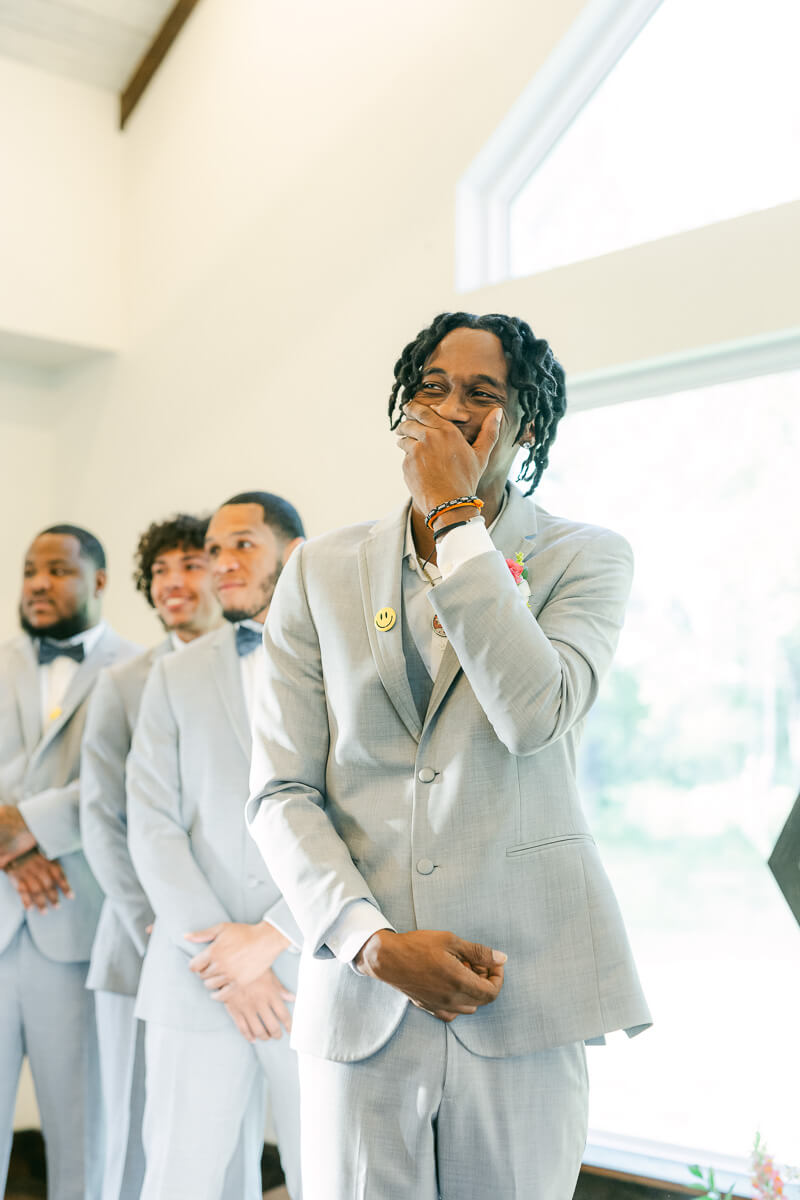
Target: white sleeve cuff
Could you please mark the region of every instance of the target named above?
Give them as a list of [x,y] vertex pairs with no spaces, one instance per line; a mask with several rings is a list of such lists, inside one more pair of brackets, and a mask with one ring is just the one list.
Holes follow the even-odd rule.
[[454,529],[440,539],[436,546],[437,564],[443,580],[447,579],[462,565],[473,558],[490,551],[494,551],[495,547],[482,517],[471,519],[467,524]]
[[343,962],[351,963],[367,940],[380,929],[394,929],[373,904],[364,899],[352,901],[325,935],[325,943],[337,958]]

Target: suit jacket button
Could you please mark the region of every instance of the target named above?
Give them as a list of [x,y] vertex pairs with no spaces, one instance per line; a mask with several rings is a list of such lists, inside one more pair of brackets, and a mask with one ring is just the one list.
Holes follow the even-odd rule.
[[430,874],[435,870],[435,865],[429,858],[422,858],[417,862],[416,867],[419,874],[426,875]]
[[421,783],[431,783],[435,778],[437,773],[432,767],[424,767],[418,771],[418,778]]

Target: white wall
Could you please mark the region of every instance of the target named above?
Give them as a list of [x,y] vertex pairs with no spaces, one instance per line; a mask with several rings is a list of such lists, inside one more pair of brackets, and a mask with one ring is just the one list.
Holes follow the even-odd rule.
[[4,514],[0,559],[2,570],[4,603],[0,606],[0,641],[14,633],[17,627],[17,602],[24,553],[32,532],[49,522],[54,468],[54,448],[53,425],[58,403],[48,372],[0,362],[0,509]]
[[0,201],[0,330],[91,347],[114,348],[120,336],[120,140],[116,133],[117,101],[112,94],[0,57],[0,150],[2,155]]

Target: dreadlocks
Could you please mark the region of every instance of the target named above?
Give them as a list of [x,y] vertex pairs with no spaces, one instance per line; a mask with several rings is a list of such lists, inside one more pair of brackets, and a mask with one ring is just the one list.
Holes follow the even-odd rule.
[[537,486],[548,463],[550,447],[555,438],[557,425],[566,408],[566,392],[563,368],[555,358],[547,341],[536,338],[528,324],[521,319],[500,314],[477,315],[464,312],[440,314],[405,347],[394,368],[395,382],[391,391],[388,410],[392,430],[402,421],[402,405],[413,398],[419,387],[425,365],[437,346],[448,333],[458,328],[485,330],[497,336],[501,342],[508,367],[508,384],[517,390],[522,416],[516,438],[530,421],[534,424],[535,440],[516,480],[531,482],[526,494],[530,495]]

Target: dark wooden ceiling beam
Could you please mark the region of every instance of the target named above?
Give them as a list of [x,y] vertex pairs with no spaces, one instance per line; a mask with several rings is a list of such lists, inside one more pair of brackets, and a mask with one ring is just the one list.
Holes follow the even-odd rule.
[[200,0],[177,0],[120,95],[120,129],[124,129],[126,123],[189,16]]

